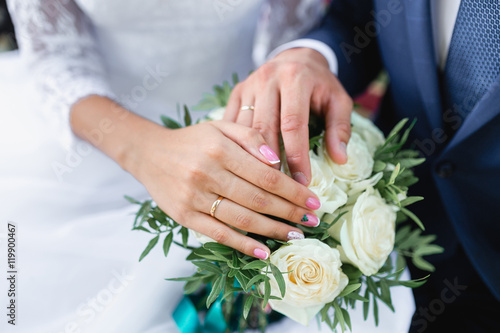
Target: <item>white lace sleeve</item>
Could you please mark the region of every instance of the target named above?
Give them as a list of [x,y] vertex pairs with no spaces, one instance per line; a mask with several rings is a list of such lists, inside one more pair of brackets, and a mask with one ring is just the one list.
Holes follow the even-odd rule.
[[105,70],[94,38],[90,21],[73,0],[8,0],[7,2],[12,16],[21,53],[30,68],[41,96],[42,108],[50,123],[58,128],[62,142],[66,146],[70,145],[75,137],[70,129],[69,118],[70,108],[75,102],[84,97],[94,94],[113,98],[113,94],[107,84]]

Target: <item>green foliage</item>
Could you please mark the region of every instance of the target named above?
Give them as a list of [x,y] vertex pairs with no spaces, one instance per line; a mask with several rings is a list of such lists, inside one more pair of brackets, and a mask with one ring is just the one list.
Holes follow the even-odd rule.
[[226,106],[230,96],[232,90],[236,85],[239,81],[237,74],[233,74],[232,82],[232,86],[225,80],[222,85],[213,85],[213,93],[207,93],[203,94],[203,98],[196,106],[192,107],[192,111],[210,110]]
[[[422,270],[433,271],[434,267],[423,257],[440,253],[444,250],[433,243],[435,236],[422,234],[424,227],[421,221],[407,207],[424,199],[419,196],[406,196],[408,188],[419,180],[411,170],[426,160],[419,157],[416,151],[404,149],[405,145],[415,121],[408,125],[408,119],[403,119],[391,131],[383,145],[375,151],[373,176],[382,171],[382,177],[375,187],[387,202],[398,207],[397,226],[394,249],[397,253],[394,263],[390,256],[384,265],[375,275],[365,276],[355,265],[343,264],[342,269],[349,279],[348,285],[333,301],[325,305],[318,315],[333,331],[339,329],[343,332],[351,327],[349,310],[362,303],[365,321],[370,310],[373,312],[375,324],[379,322],[378,313],[380,301],[394,312],[391,296],[391,287],[396,286],[417,287],[425,283],[427,277],[403,282],[400,278],[408,260]],[[124,197],[131,203],[139,206],[132,229],[150,233],[152,238],[140,256],[139,261],[143,260],[158,243],[162,244],[164,256],[168,256],[172,243],[190,251],[187,258],[196,267],[196,271],[192,276],[171,278],[167,280],[184,282],[184,293],[191,294],[210,286],[210,293],[202,300],[208,309],[218,298],[222,301],[224,317],[228,323],[235,314],[235,308],[239,306],[239,326],[241,330],[248,326],[247,320],[251,314],[256,314],[260,328],[263,332],[267,325],[267,319],[264,309],[270,300],[286,296],[286,286],[284,275],[291,272],[282,272],[268,260],[262,260],[248,256],[236,250],[221,244],[210,242],[198,247],[189,247],[189,230],[177,223],[150,200],[140,202],[130,197]],[[317,239],[334,248],[341,244],[327,232],[348,212],[341,209],[341,214],[326,214],[318,227],[314,228],[293,224],[303,231],[307,238]],[[232,86],[227,82],[213,88],[214,94],[205,94],[201,102],[192,110],[205,110],[226,106],[233,86],[239,81],[235,74]],[[167,128],[176,129],[192,125],[192,118],[188,109],[184,106],[183,124],[170,118],[162,116],[162,121]],[[289,243],[256,235],[248,235],[269,247],[272,252]],[[309,142],[310,149],[319,148],[324,137],[317,128]],[[279,295],[271,294],[271,282],[279,287]],[[414,224],[404,222],[410,218]]]

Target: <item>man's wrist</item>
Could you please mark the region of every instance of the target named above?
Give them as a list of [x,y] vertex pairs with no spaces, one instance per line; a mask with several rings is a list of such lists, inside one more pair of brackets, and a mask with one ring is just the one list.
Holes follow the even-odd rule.
[[338,61],[336,56],[333,50],[329,46],[322,42],[317,40],[311,39],[299,39],[297,40],[283,44],[275,49],[269,54],[268,59],[274,58],[279,54],[287,50],[297,48],[307,48],[315,51],[322,55],[327,62],[331,72],[337,75],[338,73]]

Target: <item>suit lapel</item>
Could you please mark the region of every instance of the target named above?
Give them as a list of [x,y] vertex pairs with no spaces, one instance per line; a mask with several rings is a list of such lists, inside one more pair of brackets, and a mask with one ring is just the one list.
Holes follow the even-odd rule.
[[437,67],[433,41],[432,26],[432,20],[429,0],[405,0],[404,3],[408,36],[408,40],[413,66],[412,70],[415,78],[421,100],[426,113],[431,130],[435,128],[442,128],[442,115],[439,83],[437,73]]
[[448,147],[449,148],[458,144],[475,132],[495,117],[500,114],[500,76],[498,76],[495,82],[493,82],[488,90],[471,111],[455,134]]

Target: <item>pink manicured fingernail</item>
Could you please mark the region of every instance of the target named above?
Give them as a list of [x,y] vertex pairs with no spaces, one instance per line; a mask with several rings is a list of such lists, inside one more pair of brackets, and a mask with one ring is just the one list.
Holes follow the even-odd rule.
[[347,159],[346,144],[347,143],[341,142],[340,141],[339,148],[340,152],[343,154],[346,159]]
[[303,173],[299,172],[293,174],[293,179],[301,184],[305,186],[307,186],[308,182],[307,179]]
[[311,197],[307,199],[306,204],[307,207],[313,210],[316,210],[320,208],[321,206],[321,204],[319,200],[313,197]]
[[262,260],[266,260],[269,256],[269,254],[265,251],[261,249],[257,248],[253,251],[253,252],[256,257],[262,259]]
[[287,239],[289,240],[293,240],[304,239],[305,237],[302,233],[295,231],[290,231],[287,235]]
[[320,222],[317,216],[310,214],[305,214],[301,220],[302,223],[306,225],[312,227],[317,227],[320,223]]
[[276,153],[268,146],[266,145],[262,145],[259,149],[259,150],[264,157],[272,164],[276,164],[280,162],[280,160]]

